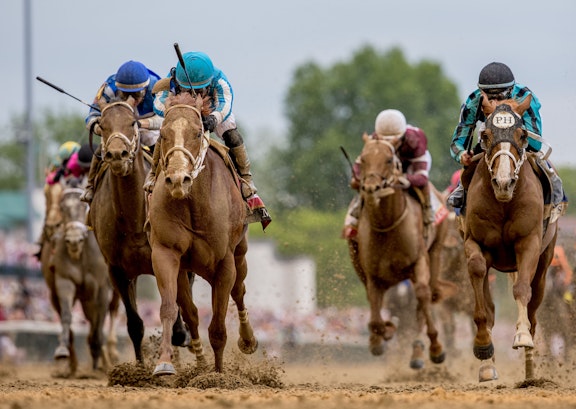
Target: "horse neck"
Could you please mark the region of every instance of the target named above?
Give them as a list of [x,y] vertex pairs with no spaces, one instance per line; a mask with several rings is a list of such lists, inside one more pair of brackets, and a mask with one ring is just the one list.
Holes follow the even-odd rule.
[[379,199],[368,198],[364,198],[364,204],[363,213],[365,212],[373,229],[378,230],[386,230],[394,225],[403,218],[407,209],[407,201],[406,194],[403,190],[395,189],[393,194],[387,196]]
[[133,169],[129,175],[122,177],[116,176],[108,169],[111,191],[111,199],[112,203],[116,204],[121,214],[131,214],[138,220],[145,218],[145,193],[143,187],[147,170],[144,167],[144,157],[141,149],[138,149],[134,158]]

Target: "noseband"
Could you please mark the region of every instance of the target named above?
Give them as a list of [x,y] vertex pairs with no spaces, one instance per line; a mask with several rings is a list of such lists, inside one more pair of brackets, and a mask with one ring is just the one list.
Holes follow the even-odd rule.
[[210,136],[209,132],[204,132],[204,127],[201,118],[201,112],[196,108],[190,105],[182,104],[177,104],[167,109],[164,116],[167,117],[170,111],[176,108],[184,108],[192,110],[197,115],[200,120],[201,126],[201,139],[202,137],[198,153],[195,157],[185,146],[172,146],[162,157],[162,162],[165,173],[168,163],[169,156],[176,152],[181,152],[189,159],[192,164],[192,169],[189,173],[193,181],[205,167],[204,162],[210,143]]

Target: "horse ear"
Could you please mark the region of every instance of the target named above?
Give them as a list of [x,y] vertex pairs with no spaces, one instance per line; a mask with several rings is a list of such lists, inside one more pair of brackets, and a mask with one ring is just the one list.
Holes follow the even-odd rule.
[[482,100],[482,104],[481,108],[483,112],[486,117],[490,115],[495,109],[497,105],[497,101],[495,100],[490,100],[487,95],[484,91],[481,91]]
[[532,95],[528,95],[518,106],[517,108],[517,112],[521,117],[525,111],[529,108],[532,100]]
[[127,103],[133,108],[135,109],[137,105],[137,102],[135,98],[131,95],[127,98],[126,103]]
[[365,143],[371,139],[369,134],[365,132],[364,131],[362,138],[364,142]]

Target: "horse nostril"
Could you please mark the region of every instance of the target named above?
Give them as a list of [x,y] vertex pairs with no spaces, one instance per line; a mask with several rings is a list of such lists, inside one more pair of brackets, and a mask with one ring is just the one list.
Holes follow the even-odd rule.
[[129,152],[127,150],[123,150],[121,154],[121,157],[123,160],[129,158]]
[[111,161],[113,158],[112,153],[110,152],[106,152],[105,157],[104,155],[104,160],[107,161]]

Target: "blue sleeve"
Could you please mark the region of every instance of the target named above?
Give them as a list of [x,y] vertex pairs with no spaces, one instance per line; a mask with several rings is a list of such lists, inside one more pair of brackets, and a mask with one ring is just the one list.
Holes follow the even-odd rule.
[[467,99],[461,108],[459,122],[453,133],[450,150],[451,155],[454,160],[459,163],[462,155],[466,150],[466,143],[469,138],[473,138],[474,129],[475,129],[477,120],[484,120],[484,116],[482,112],[477,112],[480,108],[480,99],[481,95],[480,90],[475,90]]

